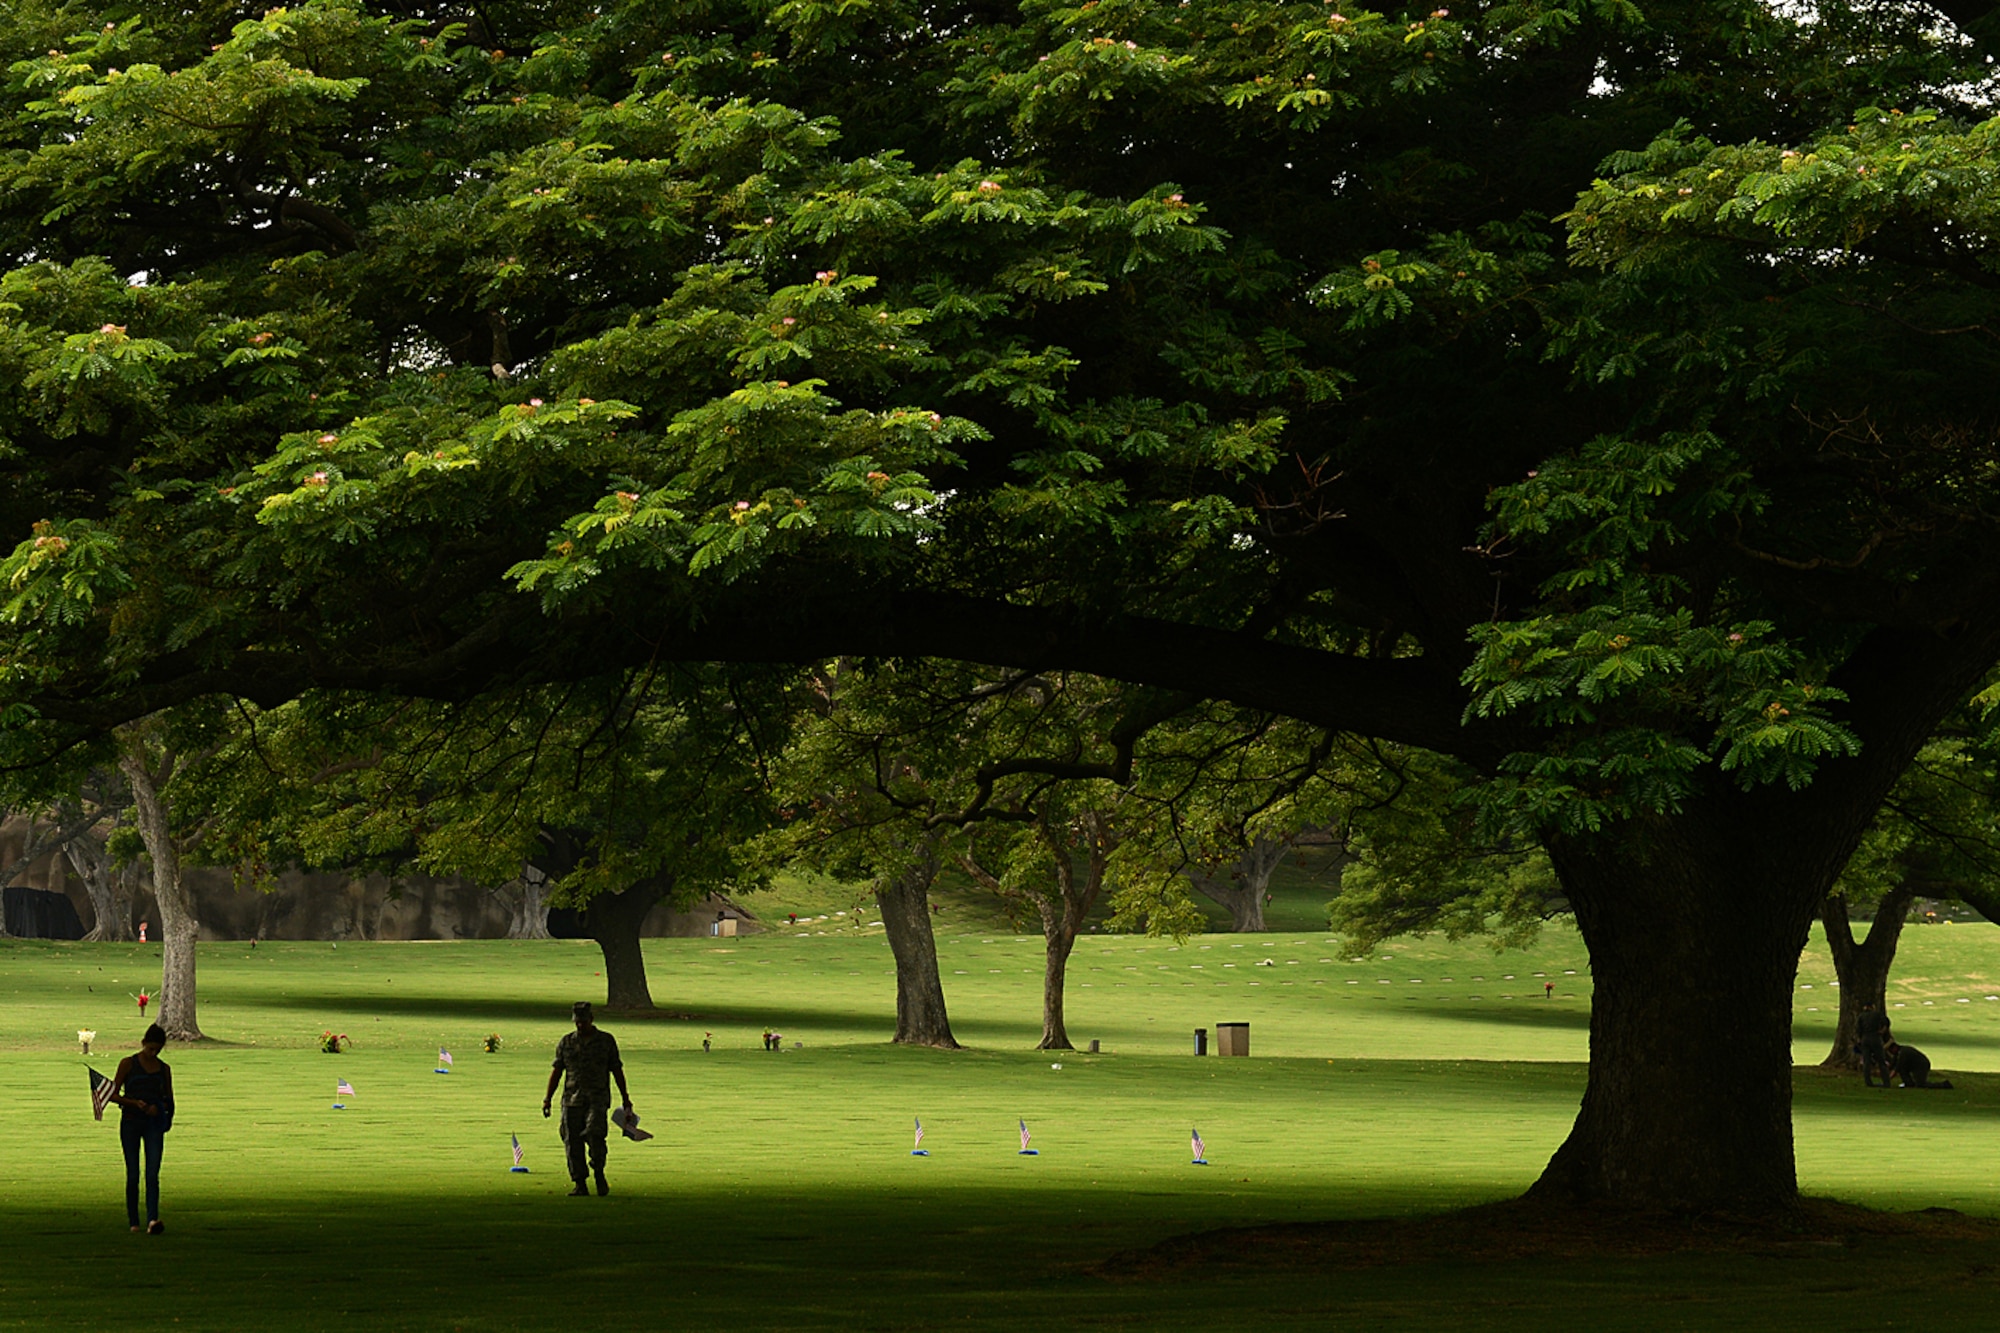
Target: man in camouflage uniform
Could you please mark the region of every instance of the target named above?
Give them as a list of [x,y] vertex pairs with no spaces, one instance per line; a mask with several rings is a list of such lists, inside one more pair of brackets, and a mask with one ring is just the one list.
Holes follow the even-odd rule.
[[609,1080],[615,1076],[628,1117],[634,1110],[615,1038],[595,1026],[590,1003],[579,1001],[571,1007],[576,1030],[558,1043],[541,1111],[548,1118],[559,1081],[563,1081],[561,1136],[565,1144],[569,1173],[575,1183],[570,1196],[586,1195],[586,1147],[590,1172],[594,1174],[597,1193],[601,1196],[610,1193],[604,1172],[607,1153],[608,1115],[611,1106]]

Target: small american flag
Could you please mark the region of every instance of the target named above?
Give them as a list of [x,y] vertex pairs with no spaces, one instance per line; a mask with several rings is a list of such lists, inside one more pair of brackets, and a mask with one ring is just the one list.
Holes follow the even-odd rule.
[[453,1064],[452,1056],[449,1050],[441,1047],[438,1054],[438,1061],[441,1066],[449,1067]]
[[1028,1151],[1031,1138],[1031,1134],[1023,1118],[1019,1122],[1020,1145],[1023,1152]]
[[1205,1145],[1197,1129],[1191,1129],[1191,1144],[1194,1161],[1201,1162],[1205,1160]]
[[915,1126],[914,1135],[914,1148],[921,1148],[925,1132],[920,1119],[913,1117]]
[[353,1088],[348,1080],[342,1079],[337,1082],[336,1096],[351,1097],[356,1095]]
[[517,1134],[509,1134],[512,1143],[513,1163],[515,1167],[523,1166],[523,1150]]
[[93,1068],[88,1069],[94,1115],[95,1120],[102,1121],[104,1111],[110,1100],[115,1086],[112,1080],[104,1076]]

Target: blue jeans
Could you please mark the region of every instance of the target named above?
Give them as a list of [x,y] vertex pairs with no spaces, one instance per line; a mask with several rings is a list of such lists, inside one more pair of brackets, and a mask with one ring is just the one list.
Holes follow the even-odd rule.
[[159,1168],[163,1147],[165,1130],[150,1116],[124,1115],[120,1123],[120,1135],[126,1166],[126,1200],[129,1225],[139,1226],[138,1191],[140,1168],[140,1150],[143,1142],[145,1162],[146,1217],[149,1222],[159,1219]]

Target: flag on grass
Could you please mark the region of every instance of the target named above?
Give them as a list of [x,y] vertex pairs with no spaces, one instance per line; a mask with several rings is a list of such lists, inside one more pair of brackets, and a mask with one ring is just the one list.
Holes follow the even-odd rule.
[[517,1134],[509,1134],[512,1142],[513,1165],[517,1168],[523,1166],[523,1150]]
[[104,1076],[93,1068],[88,1068],[94,1117],[97,1120],[102,1121],[104,1111],[112,1095],[115,1086],[112,1080]]
[[925,1132],[920,1119],[913,1117],[914,1123],[914,1143],[912,1155],[928,1155],[927,1151],[921,1148]]
[[1194,1163],[1205,1164],[1205,1145],[1197,1129],[1191,1129],[1191,1145]]
[[1030,1151],[1029,1146],[1032,1137],[1024,1119],[1019,1119],[1019,1125],[1020,1145],[1022,1154]]
[[453,1062],[452,1056],[449,1050],[441,1047],[438,1054],[438,1060],[440,1065],[448,1068],[452,1066]]
[[349,1081],[341,1078],[337,1083],[336,1095],[343,1097],[352,1097],[356,1095]]

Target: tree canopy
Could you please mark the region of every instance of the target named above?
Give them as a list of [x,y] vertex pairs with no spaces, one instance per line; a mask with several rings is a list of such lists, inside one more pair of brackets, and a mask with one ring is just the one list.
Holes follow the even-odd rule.
[[[1544,1189],[1676,1206],[1790,1206],[1788,975],[1814,911],[1903,768],[2000,655],[1992,459],[1996,203],[1986,7],[1733,0],[1547,0],[1378,12],[1296,0],[1117,0],[382,4],[333,0],[265,11],[28,3],[10,10],[0,178],[0,511],[22,540],[5,563],[5,760],[32,768],[127,720],[217,693],[275,704],[315,687],[457,698],[657,662],[920,656],[1093,672],[1447,754],[1489,778],[1491,819],[1543,842],[1594,955],[1591,1090]],[[1718,1003],[1755,1015],[1724,1066],[1697,1038]]]

